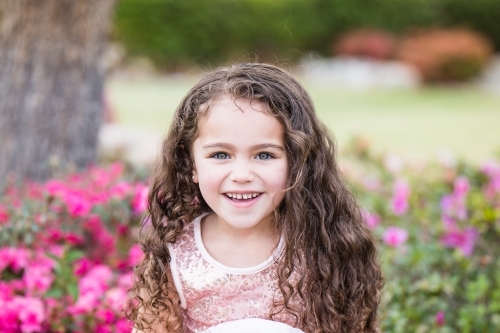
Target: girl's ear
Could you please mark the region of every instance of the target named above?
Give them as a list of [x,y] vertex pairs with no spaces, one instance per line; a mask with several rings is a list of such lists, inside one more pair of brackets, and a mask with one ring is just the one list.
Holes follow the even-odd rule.
[[192,175],[192,179],[194,183],[198,183],[198,178],[196,170],[193,170]]

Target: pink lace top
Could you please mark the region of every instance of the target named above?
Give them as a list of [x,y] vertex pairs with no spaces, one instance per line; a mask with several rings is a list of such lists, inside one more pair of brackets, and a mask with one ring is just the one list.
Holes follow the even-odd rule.
[[[272,307],[273,301],[282,298],[277,281],[277,261],[283,250],[283,238],[280,242],[274,254],[264,262],[257,266],[246,268],[234,268],[223,265],[210,256],[203,244],[201,237],[200,222],[204,216],[200,216],[186,226],[182,235],[178,237],[176,242],[168,245],[171,256],[170,266],[174,282],[180,298],[183,317],[184,329],[186,333],[199,332],[224,322],[247,318],[257,318],[268,319]],[[283,312],[273,318],[275,320],[293,326],[295,321],[290,314]]]

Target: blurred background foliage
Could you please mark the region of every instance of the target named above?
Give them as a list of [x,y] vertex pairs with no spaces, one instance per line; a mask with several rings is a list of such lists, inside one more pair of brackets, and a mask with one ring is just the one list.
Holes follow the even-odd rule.
[[169,0],[121,0],[117,7],[114,24],[114,39],[124,45],[129,55],[149,57],[160,69],[175,70],[185,69],[195,64],[211,67],[246,56],[257,57],[262,61],[273,62],[288,60],[293,62],[303,57],[308,57],[311,52],[323,56],[332,56],[334,43],[343,33],[359,27],[378,29],[401,35],[418,28],[461,27],[477,31],[491,40],[495,49],[500,51],[500,26],[497,21],[500,16],[500,1],[496,0],[278,0],[214,0],[209,2],[200,0],[181,1]]

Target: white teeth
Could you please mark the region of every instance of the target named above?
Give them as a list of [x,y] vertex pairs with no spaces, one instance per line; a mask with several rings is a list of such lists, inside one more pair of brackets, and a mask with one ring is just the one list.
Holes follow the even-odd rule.
[[234,199],[245,199],[243,200],[254,198],[258,196],[260,194],[258,193],[254,193],[242,194],[226,193],[227,197]]

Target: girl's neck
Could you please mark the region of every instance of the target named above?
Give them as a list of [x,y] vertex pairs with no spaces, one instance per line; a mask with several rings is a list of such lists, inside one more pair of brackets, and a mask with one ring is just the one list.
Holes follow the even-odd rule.
[[262,223],[253,228],[247,229],[239,229],[233,228],[222,222],[218,218],[216,214],[210,214],[201,222],[201,232],[203,244],[212,257],[224,265],[237,268],[250,267],[260,264],[269,258],[274,252],[279,242],[280,234],[272,225],[271,221],[268,223]]

